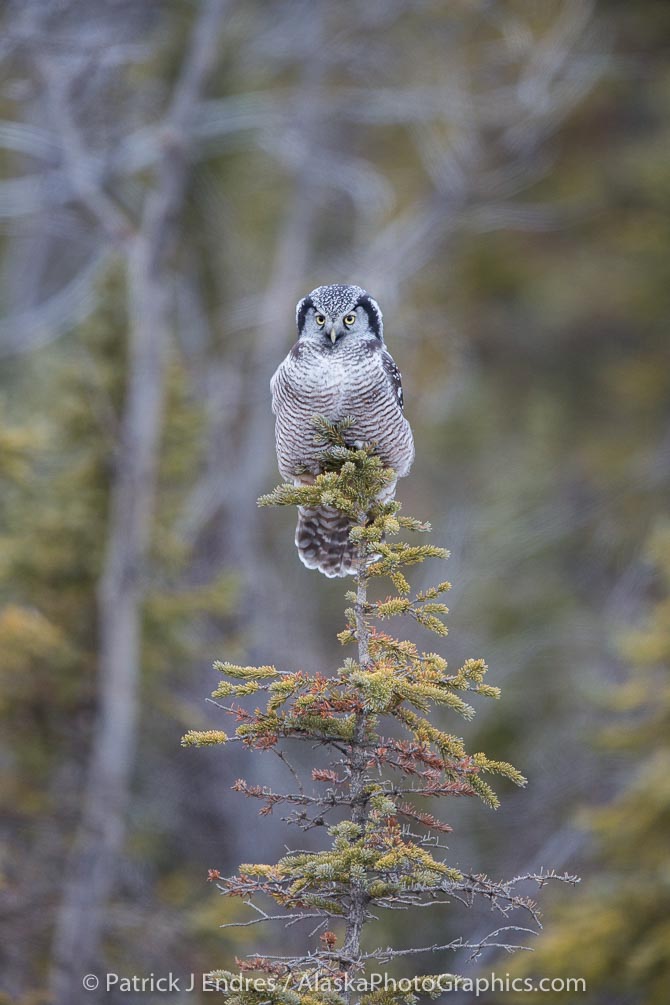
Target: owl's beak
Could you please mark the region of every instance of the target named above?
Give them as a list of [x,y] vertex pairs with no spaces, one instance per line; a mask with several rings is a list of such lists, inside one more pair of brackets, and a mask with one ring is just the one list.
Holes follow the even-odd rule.
[[330,335],[331,343],[334,345],[337,340],[337,333],[334,327],[332,329],[331,327]]

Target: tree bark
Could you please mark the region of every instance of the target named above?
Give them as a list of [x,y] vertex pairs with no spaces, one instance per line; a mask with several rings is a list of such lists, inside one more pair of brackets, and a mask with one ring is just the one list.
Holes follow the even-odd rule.
[[220,27],[227,0],[208,0],[201,8],[165,123],[166,143],[155,186],[146,200],[139,230],[126,244],[128,310],[130,330],[127,387],[121,422],[121,437],[112,487],[107,541],[98,592],[99,644],[98,721],[94,732],[81,819],[68,866],[63,897],[56,923],[52,959],[51,990],[53,1005],[69,1005],[80,996],[82,977],[95,965],[105,921],[104,911],[114,883],[125,834],[125,821],[137,739],[138,705],[137,697],[141,665],[141,619],[162,426],[165,383],[165,367],[171,318],[169,255],[189,171],[186,155],[189,119],[217,57]]

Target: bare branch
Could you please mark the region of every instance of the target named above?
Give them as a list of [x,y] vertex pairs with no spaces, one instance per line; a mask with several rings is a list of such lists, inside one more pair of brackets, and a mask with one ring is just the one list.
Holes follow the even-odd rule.
[[519,950],[532,951],[527,945],[513,943],[492,941],[505,932],[517,932],[537,936],[537,930],[516,926],[503,926],[491,932],[479,941],[474,943],[459,937],[446,944],[435,944],[428,946],[404,948],[405,949],[379,948],[363,954],[363,959],[374,959],[380,962],[387,962],[395,957],[405,956],[445,951],[473,950],[470,960],[477,958],[484,948],[501,948],[511,953]]
[[70,182],[73,192],[98,220],[109,238],[115,242],[123,241],[131,235],[133,228],[128,216],[103,188],[96,166],[86,147],[72,110],[72,91],[79,84],[82,74],[86,72],[86,65],[77,72],[65,70],[62,61],[52,60],[43,53],[35,61],[44,83],[44,88],[50,119],[53,123],[60,142],[60,154],[64,170]]

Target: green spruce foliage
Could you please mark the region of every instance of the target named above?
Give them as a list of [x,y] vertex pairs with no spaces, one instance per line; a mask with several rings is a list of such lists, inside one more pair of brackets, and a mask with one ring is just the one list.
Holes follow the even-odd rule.
[[[423,992],[436,998],[452,975],[424,975],[401,987],[376,988],[365,976],[372,966],[411,953],[500,945],[511,950],[518,926],[506,923],[475,947],[460,939],[446,946],[402,947],[363,951],[361,936],[365,925],[385,911],[434,906],[456,900],[469,904],[481,896],[506,916],[519,909],[536,921],[535,904],[516,890],[519,883],[531,880],[543,885],[548,874],[519,877],[509,883],[463,872],[444,859],[440,836],[452,828],[426,808],[426,800],[450,796],[477,797],[492,808],[499,804],[488,777],[498,774],[523,787],[525,779],[511,764],[468,753],[460,736],[437,727],[429,717],[436,705],[465,720],[474,716],[473,698],[498,698],[499,690],[484,683],[487,668],[482,659],[469,659],[453,673],[442,656],[380,629],[379,624],[404,615],[439,637],[446,636],[444,594],[451,588],[447,581],[413,594],[405,575],[407,568],[448,553],[435,545],[395,540],[401,530],[425,535],[430,526],[401,515],[398,501],[379,503],[378,495],[395,477],[368,446],[357,450],[346,446],[346,422],[336,427],[318,417],[314,423],[323,446],[324,473],[308,486],[281,485],[258,502],[263,506],[333,506],[356,521],[350,534],[360,548],[355,588],[347,593],[346,626],[338,637],[344,648],[355,650],[330,677],[322,673],[216,663],[221,679],[212,697],[236,723],[234,731],[190,731],[182,741],[187,747],[238,742],[255,751],[276,750],[283,757],[292,741],[325,751],[325,766],[312,768],[309,788],[294,768],[295,791],[279,792],[238,779],[232,789],[261,803],[260,815],[268,815],[278,805],[288,808],[286,820],[305,831],[321,827],[331,839],[324,851],[291,850],[274,864],[244,863],[236,875],[224,879],[216,869],[209,874],[226,896],[239,897],[256,911],[251,922],[306,923],[305,950],[301,955],[256,955],[236,960],[239,973],[224,969],[213,974],[230,1005],[351,1003],[386,1005],[414,1000]],[[394,592],[376,601],[367,597],[370,582],[390,580]],[[252,695],[259,701],[255,709],[235,701]]]

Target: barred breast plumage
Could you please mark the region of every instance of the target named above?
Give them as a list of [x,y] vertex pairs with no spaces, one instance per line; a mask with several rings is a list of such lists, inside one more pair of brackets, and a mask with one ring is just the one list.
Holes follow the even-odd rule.
[[[321,414],[335,423],[349,416],[354,421],[346,436],[351,445],[374,441],[381,460],[401,477],[408,473],[414,456],[412,432],[404,416],[400,373],[384,345],[382,315],[376,302],[360,286],[320,286],[298,303],[296,314],[299,339],[272,377],[272,402],[276,420],[276,447],[280,473],[297,484],[313,479],[320,471],[319,457],[323,449],[316,441],[313,417]],[[355,573],[356,549],[349,539],[351,522],[327,506],[316,509],[300,508],[295,541],[302,563],[331,577]],[[395,494],[395,482],[383,492],[386,500]]]

